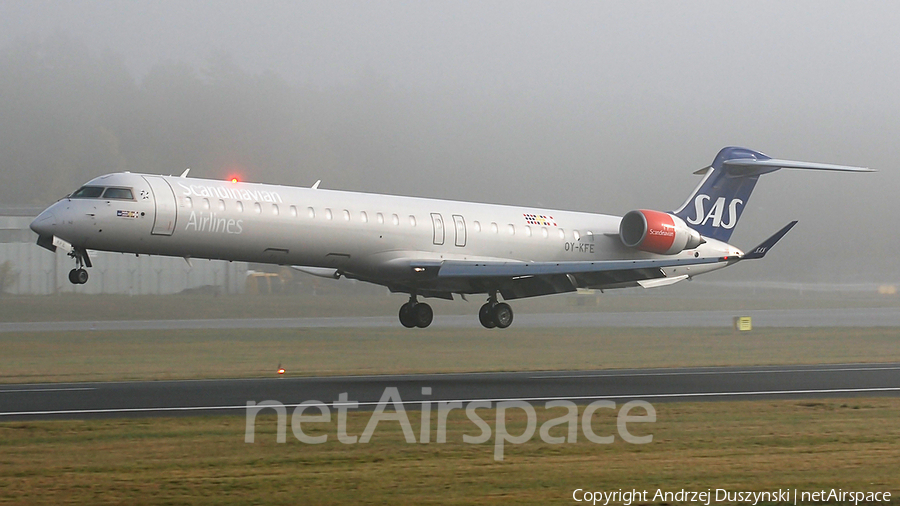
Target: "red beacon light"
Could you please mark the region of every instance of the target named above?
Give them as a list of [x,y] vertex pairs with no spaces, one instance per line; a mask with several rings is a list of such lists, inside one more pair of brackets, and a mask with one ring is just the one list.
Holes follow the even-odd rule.
[[230,183],[236,183],[238,182],[238,178],[236,177],[232,177],[230,181],[232,182]]

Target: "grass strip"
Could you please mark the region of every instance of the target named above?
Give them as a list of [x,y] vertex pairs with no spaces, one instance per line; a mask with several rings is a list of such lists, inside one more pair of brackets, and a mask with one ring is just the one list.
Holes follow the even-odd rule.
[[[275,416],[258,415],[255,443],[244,443],[245,417],[221,416],[80,421],[15,422],[0,424],[0,504],[258,504],[262,505],[301,504],[571,504],[573,490],[610,491],[625,489],[676,491],[693,490],[765,491],[791,487],[804,491],[835,489],[900,493],[899,398],[856,398],[813,401],[780,401],[669,403],[655,405],[658,421],[633,430],[638,435],[653,435],[651,444],[630,445],[617,436],[612,444],[589,443],[580,432],[577,443],[547,444],[536,435],[523,445],[506,445],[504,461],[494,461],[493,438],[485,444],[464,444],[462,435],[478,435],[480,431],[461,409],[449,412],[446,443],[435,443],[436,413],[432,412],[430,444],[406,443],[399,422],[381,421],[369,443],[348,445],[337,442],[335,421],[303,427],[309,435],[328,434],[325,444],[310,445],[293,438],[288,420],[287,443],[277,444]],[[600,409],[590,425],[597,434],[615,434],[615,410]],[[361,435],[372,413],[349,411],[347,434]],[[507,411],[507,431],[514,436],[525,432],[525,418],[522,410]],[[562,410],[537,408],[539,425],[562,414]],[[422,414],[410,411],[406,413],[418,437]],[[493,431],[493,410],[478,410]],[[565,425],[551,430],[550,435],[565,436]]]
[[310,329],[131,331],[97,331],[0,334],[0,382],[9,383],[255,377],[274,375],[279,364],[286,368],[288,375],[345,375],[530,370],[556,370],[699,366],[807,364],[900,361],[900,328],[764,328],[742,333],[727,328],[671,329],[597,328],[545,329],[512,328],[501,331],[438,328],[412,331],[395,328],[351,329],[347,328]]

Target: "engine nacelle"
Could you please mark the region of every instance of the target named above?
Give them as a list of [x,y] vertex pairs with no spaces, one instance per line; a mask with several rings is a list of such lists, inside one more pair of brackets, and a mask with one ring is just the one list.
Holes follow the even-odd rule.
[[626,246],[639,249],[643,251],[669,255],[676,254],[687,249],[693,249],[706,242],[697,231],[692,229],[679,217],[666,213],[649,210],[635,210],[627,213],[621,220],[619,234],[622,241]]

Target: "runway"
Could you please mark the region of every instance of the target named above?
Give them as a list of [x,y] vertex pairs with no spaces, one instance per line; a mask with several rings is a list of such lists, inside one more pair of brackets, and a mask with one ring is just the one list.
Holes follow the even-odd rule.
[[343,392],[347,401],[359,403],[355,409],[373,410],[388,388],[396,388],[400,399],[392,399],[410,409],[420,409],[423,403],[525,400],[539,407],[552,400],[569,400],[584,404],[603,399],[621,403],[638,399],[654,402],[759,400],[870,396],[900,396],[900,363],[658,369],[479,373],[464,374],[312,377],[284,377],[257,379],[6,385],[0,386],[0,422],[20,420],[78,419],[220,414],[244,415],[249,402],[275,401],[290,409],[305,401],[333,406]]
[[[900,327],[900,308],[843,308],[839,309],[734,310],[551,313],[515,313],[513,328],[530,327],[546,328],[569,327],[633,327],[666,328],[729,327],[735,316],[750,316],[755,327]],[[260,319],[256,318],[236,319],[146,320],[80,321],[0,323],[0,332],[110,331],[137,330],[227,329],[316,328],[362,328],[395,327],[401,330],[396,316],[373,316],[369,317],[315,317]],[[450,328],[480,328],[476,314],[466,315],[436,315],[432,326]]]

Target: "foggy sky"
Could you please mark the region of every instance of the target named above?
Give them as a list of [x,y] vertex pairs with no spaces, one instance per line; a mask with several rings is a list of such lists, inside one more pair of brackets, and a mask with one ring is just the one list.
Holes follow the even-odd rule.
[[[41,41],[60,33],[83,45],[93,55],[120,59],[136,86],[144,86],[157,68],[179,64],[199,72],[224,58],[253,76],[272,76],[288,87],[326,96],[302,131],[284,134],[313,139],[322,132],[347,142],[333,142],[320,153],[297,155],[295,167],[259,168],[268,182],[307,185],[321,178],[323,187],[622,214],[634,208],[675,209],[699,182],[690,172],[709,164],[719,149],[732,144],[760,150],[774,157],[874,167],[876,175],[782,172],[762,177],[731,241],[748,249],[794,218],[801,222],[767,259],[714,274],[717,280],[763,278],[820,281],[900,281],[900,236],[890,222],[899,214],[896,134],[900,129],[900,6],[893,2],[374,2],[0,1],[0,51],[20,41]],[[6,185],[26,184],[21,168],[0,167]],[[219,168],[200,166],[191,175],[222,178]],[[297,148],[314,153],[322,144],[316,140]],[[98,165],[96,175],[118,169]],[[159,167],[158,173],[180,172],[178,168]],[[137,164],[127,157],[115,163]]]

